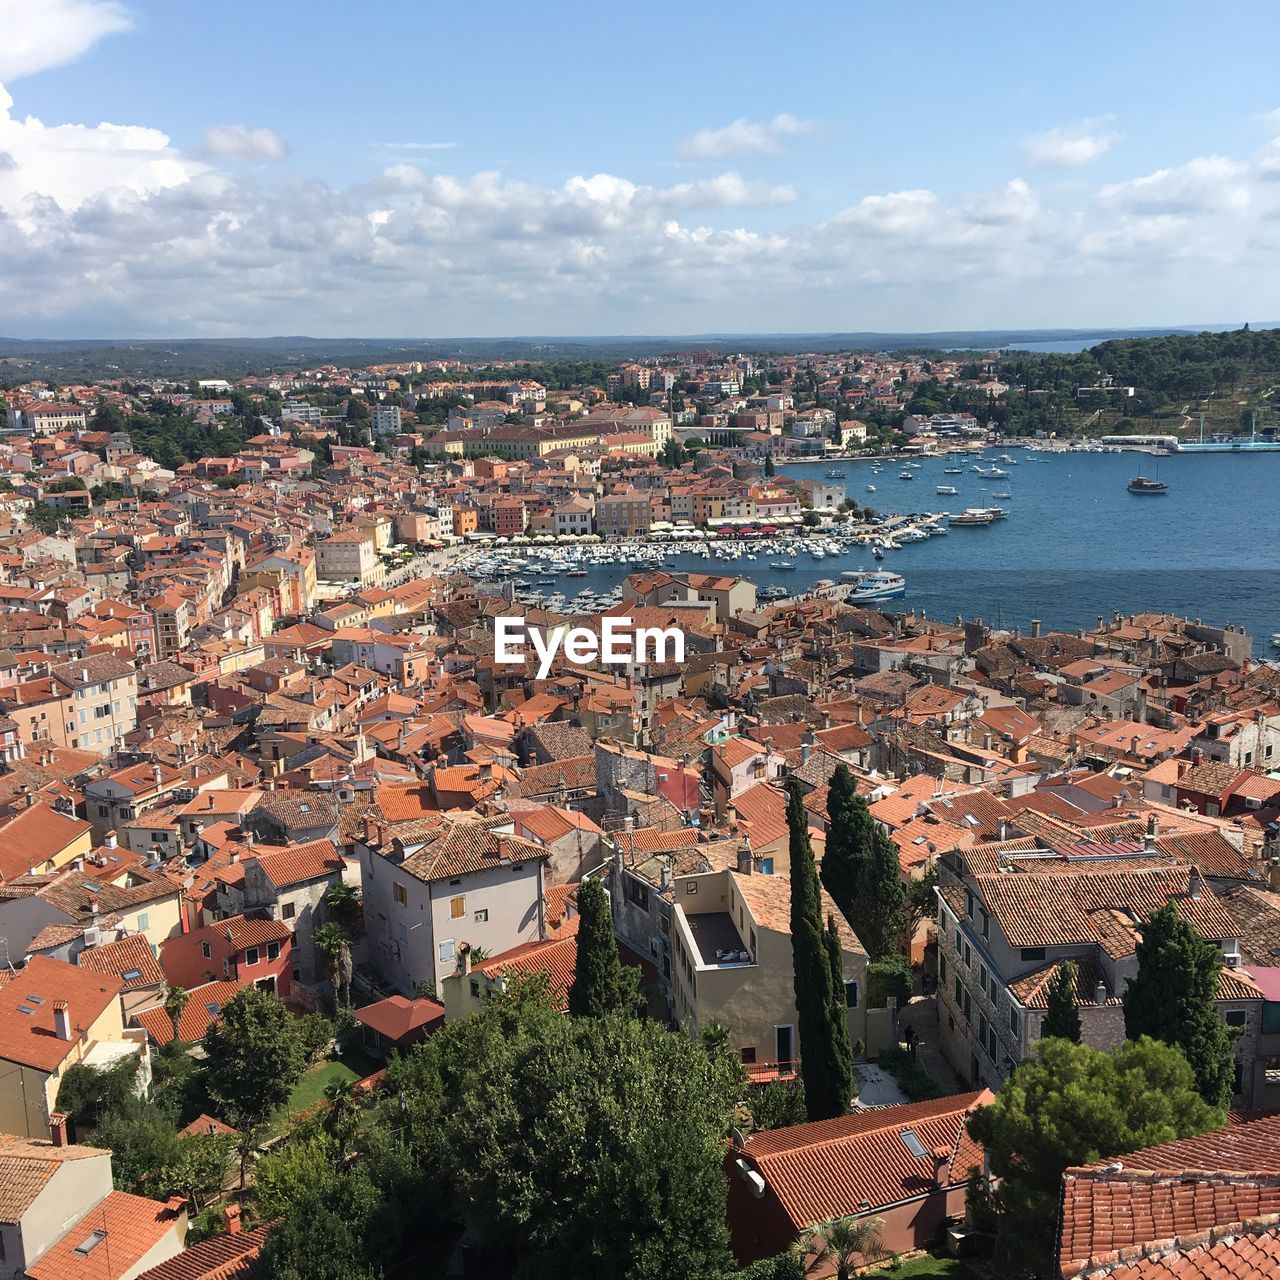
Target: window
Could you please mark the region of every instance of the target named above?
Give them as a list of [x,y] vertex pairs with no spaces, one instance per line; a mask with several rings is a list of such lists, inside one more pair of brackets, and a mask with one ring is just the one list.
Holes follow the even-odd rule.
[[972,918],[974,913],[974,899],[971,892],[966,892],[966,915],[970,918]]
[[97,807],[97,812],[99,817],[105,817],[109,816],[110,811],[108,806],[100,804]]
[[649,887],[633,876],[629,875],[625,877],[624,887],[625,896],[628,901],[645,912],[649,912]]
[[484,923],[488,922],[489,916],[489,909],[481,909],[474,912],[474,923]]
[[1244,1027],[1246,1022],[1246,1015],[1244,1010],[1230,1010],[1225,1013],[1224,1018],[1226,1025],[1233,1027]]
[[1020,1016],[1018,1010],[1014,1008],[1010,1008],[1009,1013],[1009,1030],[1014,1037],[1020,1036]]
[[762,875],[774,875],[774,859],[770,857],[761,858],[760,869]]
[[477,978],[472,978],[469,983],[471,995],[473,999],[480,999],[480,984]]
[[1044,961],[1046,953],[1044,947],[1032,947],[1020,949],[1020,959],[1025,962]]
[[277,941],[272,941],[267,944],[266,954],[269,961],[278,959],[280,954],[280,943]]
[[207,942],[203,942],[200,944],[203,958],[207,959],[211,958],[211,945]]
[[989,939],[990,935],[990,918],[984,909],[981,913],[981,931],[984,939]]
[[858,983],[856,979],[844,980],[846,1007],[851,1008],[857,1008],[859,1001],[859,994]]
[[688,896],[696,895],[698,888],[696,880],[687,880],[684,885],[684,891]]
[[296,912],[296,905],[291,902],[287,902],[282,905],[282,918],[286,920],[295,918]]
[[985,1016],[980,1014],[979,1025],[979,1038],[984,1047],[988,1044],[989,1028],[988,1020]]
[[784,1063],[793,1061],[793,1027],[789,1025],[775,1026],[775,1062]]
[[438,945],[438,952],[440,963],[447,963],[452,962],[455,958],[455,939],[442,940]]
[[984,995],[987,994],[987,989],[988,971],[984,963],[979,965],[979,985]]
[[245,963],[250,966],[255,965],[260,961],[260,952],[258,947],[252,947],[247,949],[245,956]]
[[740,1061],[744,1064],[754,1064],[756,1061],[756,1050],[754,1046],[749,1047],[745,1047],[740,1050]]
[[463,917],[465,913],[465,895],[459,895],[450,899],[450,915],[452,919],[457,919]]
[[392,885],[392,895],[395,902],[401,905],[407,905],[407,892],[405,888],[402,884],[396,883]]
[[956,977],[954,984],[954,998],[958,1007],[963,1007],[964,991],[963,985],[959,977]]
[[967,989],[964,992],[964,1006],[963,1010],[966,1021],[971,1022],[971,996]]
[[947,979],[947,961],[945,956],[939,956],[939,984],[944,985]]
[[972,951],[969,942],[966,940],[964,944],[964,960],[967,967],[972,967]]
[[146,931],[149,927],[149,913],[143,912],[138,915],[137,920],[137,927],[140,932]]

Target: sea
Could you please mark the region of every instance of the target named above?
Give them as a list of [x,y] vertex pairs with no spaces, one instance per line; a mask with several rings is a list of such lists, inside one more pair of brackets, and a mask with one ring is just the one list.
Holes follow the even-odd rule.
[[[1010,514],[988,526],[961,526],[925,542],[905,544],[878,563],[860,546],[818,561],[801,551],[791,572],[769,567],[780,556],[762,550],[755,562],[676,553],[665,561],[670,570],[745,576],[760,586],[778,584],[797,594],[848,569],[889,569],[906,576],[908,592],[885,608],[920,611],[937,620],[975,619],[1025,631],[1036,618],[1046,630],[1088,628],[1114,612],[1158,611],[1244,629],[1254,637],[1254,656],[1266,657],[1280,622],[1280,453],[1153,457],[1142,453],[1050,453],[998,446],[986,450],[986,463],[1001,466],[1010,478],[989,478],[970,471],[973,461],[924,460],[911,483],[900,480],[901,463],[886,461],[874,475],[869,461],[791,463],[779,469],[793,478],[825,478],[829,470],[844,471],[847,498],[885,514],[960,510],[975,506],[1001,506]],[[617,566],[588,567],[586,578],[558,579],[555,589],[573,597],[583,586],[606,591],[633,569]],[[1168,483],[1164,496],[1136,496],[1127,491],[1128,480],[1141,473]],[[953,484],[958,495],[936,495],[939,484]],[[947,465],[964,465],[963,475],[944,475]],[[1016,465],[996,461],[1006,451]]]

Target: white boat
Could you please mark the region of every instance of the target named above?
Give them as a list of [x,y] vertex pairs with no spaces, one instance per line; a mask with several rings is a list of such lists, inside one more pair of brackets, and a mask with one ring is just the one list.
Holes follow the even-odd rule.
[[914,474],[910,471],[904,469],[899,475],[899,480],[908,480],[906,481],[914,480]]
[[956,487],[952,485],[945,484],[936,486],[935,492],[940,495],[952,496],[956,495],[958,491]]
[[847,598],[850,602],[860,602],[891,599],[904,595],[908,584],[903,576],[889,571],[878,570],[864,575]]
[[982,527],[991,525],[996,517],[988,508],[969,508],[959,514],[951,517],[950,522],[951,527],[962,526],[975,526]]
[[866,487],[866,491],[869,493],[873,493],[877,492],[876,486],[873,484],[868,484]]
[[1280,648],[1280,631],[1271,635],[1271,643],[1273,647]]

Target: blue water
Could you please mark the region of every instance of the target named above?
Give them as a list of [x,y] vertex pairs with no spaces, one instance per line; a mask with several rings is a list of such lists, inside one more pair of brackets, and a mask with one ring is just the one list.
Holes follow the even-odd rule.
[[[768,568],[778,553],[761,552],[756,562],[675,555],[666,562],[670,569],[744,576],[760,586],[776,582],[797,593],[846,569],[879,567],[900,572],[908,579],[908,594],[890,607],[924,609],[930,617],[950,621],[959,616],[1024,627],[1040,618],[1047,630],[1094,626],[1098,615],[1160,610],[1216,624],[1235,623],[1255,636],[1255,654],[1265,655],[1270,634],[1280,630],[1280,454],[1149,457],[1141,454],[1035,454],[1008,448],[1019,464],[1005,467],[1009,480],[978,476],[966,460],[962,476],[944,475],[944,460],[926,460],[911,483],[897,479],[902,466],[888,461],[874,477],[867,462],[791,463],[781,470],[793,477],[825,478],[827,469],[845,470],[847,496],[882,512],[959,511],[968,506],[1002,505],[1011,515],[986,527],[965,527],[889,553],[878,566],[861,547],[817,562],[801,552],[791,573]],[[600,592],[634,569],[604,565],[580,579],[558,579],[558,589],[571,596],[586,585]],[[1132,476],[1157,472],[1169,493],[1150,497],[1132,496],[1125,487]],[[936,495],[937,484],[954,484],[957,496]],[[1010,499],[994,499],[993,490],[1010,490]],[[989,464],[1005,449],[988,450]]]

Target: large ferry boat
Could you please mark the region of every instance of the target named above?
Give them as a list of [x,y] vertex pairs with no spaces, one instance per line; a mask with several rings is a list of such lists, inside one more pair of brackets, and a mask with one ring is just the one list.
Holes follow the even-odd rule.
[[907,584],[904,576],[885,570],[879,570],[864,574],[846,598],[851,602],[861,602],[895,598],[905,594]]

